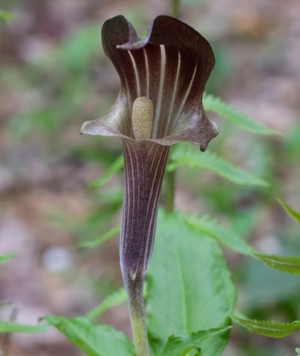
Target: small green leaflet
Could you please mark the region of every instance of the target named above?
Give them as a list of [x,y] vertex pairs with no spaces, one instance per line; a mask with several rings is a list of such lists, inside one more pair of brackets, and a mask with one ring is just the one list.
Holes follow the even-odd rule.
[[109,295],[95,308],[89,312],[86,316],[87,319],[91,321],[102,314],[106,311],[114,307],[123,303],[127,300],[127,296],[125,291],[124,288],[120,288],[120,289],[113,293]]
[[222,177],[227,179],[232,182],[236,184],[242,185],[255,186],[268,187],[269,185],[266,181],[234,165],[220,156],[214,153],[206,152],[202,154],[199,154],[199,151],[195,151],[192,146],[188,147],[184,145],[178,145],[172,152],[171,161],[168,165],[168,170],[171,171],[177,168],[182,166],[187,167],[191,169],[207,169],[213,171]]
[[67,339],[84,352],[85,352],[87,356],[114,356],[118,355],[127,356],[134,356],[134,347],[125,335],[110,326],[104,325],[97,325],[93,324],[87,319],[83,317],[72,318],[67,318],[59,316],[49,316],[44,318],[63,334]]
[[235,251],[245,255],[254,257],[264,264],[272,268],[283,272],[287,272],[293,274],[300,274],[300,257],[292,256],[282,256],[263,254],[256,251],[247,244],[247,242],[234,232],[218,223],[214,220],[206,216],[202,217],[196,215],[192,217],[185,215],[185,221],[202,234],[205,234],[215,239],[222,244]]
[[287,204],[280,199],[278,198],[277,200],[285,210],[289,216],[293,218],[296,222],[300,223],[300,213],[295,210],[292,208]]
[[300,355],[300,348],[296,348],[295,350],[297,353],[297,355]]
[[225,327],[199,331],[187,336],[170,336],[163,350],[158,356],[180,356],[187,355],[191,350],[198,351],[197,355],[201,356],[201,344],[203,340],[209,337],[214,335],[221,334],[231,329],[231,326]]
[[105,233],[99,237],[93,240],[83,241],[81,244],[80,242],[80,247],[89,248],[93,248],[98,247],[118,234],[119,234],[121,229],[120,226],[115,226],[115,227],[109,230]]
[[40,324],[36,325],[28,325],[15,323],[13,322],[0,320],[0,332],[4,333],[8,332],[25,333],[40,333],[45,331],[51,326],[46,322],[41,322]]
[[203,99],[203,104],[205,110],[214,112],[227,119],[236,125],[244,129],[252,132],[257,134],[266,135],[272,135],[283,136],[280,132],[267,127],[259,122],[254,121],[246,115],[225,102],[215,96],[211,95],[205,93]]
[[187,214],[184,217],[185,222],[201,233],[209,236],[215,239],[222,244],[234,251],[249,256],[253,256],[253,252],[252,248],[248,245],[246,241],[234,232],[230,230],[226,227],[220,224],[214,219],[208,216],[193,215],[192,217]]
[[242,326],[251,332],[257,334],[269,337],[278,338],[282,338],[287,336],[296,331],[300,330],[300,320],[295,321],[290,323],[286,323],[273,321],[264,321],[258,320],[248,319],[239,315],[232,315],[231,317],[234,322]]
[[281,256],[273,255],[261,254],[253,250],[253,255],[259,259],[262,262],[268,266],[275,269],[285,272],[293,274],[300,274],[300,257],[290,256]]
[[0,256],[0,264],[5,263],[9,261],[17,255],[14,254],[8,254],[10,255],[6,255]]
[[124,163],[123,155],[121,155],[113,162],[101,177],[93,182],[89,185],[89,189],[98,189],[108,182],[109,181],[119,172],[123,169]]

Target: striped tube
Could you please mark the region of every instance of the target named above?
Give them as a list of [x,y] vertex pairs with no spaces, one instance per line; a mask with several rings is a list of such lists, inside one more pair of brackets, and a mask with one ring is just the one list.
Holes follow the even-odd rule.
[[124,197],[122,219],[122,227],[120,247],[120,261],[123,278],[134,280],[137,278],[143,278],[146,270],[149,258],[151,254],[154,240],[157,212],[159,195],[169,152],[169,146],[164,146],[148,141],[136,141],[123,139],[124,147],[125,172],[124,187]]

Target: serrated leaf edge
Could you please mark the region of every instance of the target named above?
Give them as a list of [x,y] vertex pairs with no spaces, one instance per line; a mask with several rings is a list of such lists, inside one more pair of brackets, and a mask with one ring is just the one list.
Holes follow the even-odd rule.
[[[291,334],[292,333],[300,330],[300,319],[292,322],[282,322],[262,320],[253,319],[249,319],[243,316],[235,315],[237,314],[232,314],[231,319],[236,323],[242,326],[248,330],[259,335],[276,338],[282,338]],[[282,329],[278,329],[280,326]]]

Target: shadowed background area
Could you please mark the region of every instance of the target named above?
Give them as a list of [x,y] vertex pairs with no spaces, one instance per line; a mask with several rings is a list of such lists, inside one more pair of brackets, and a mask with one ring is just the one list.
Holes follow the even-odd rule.
[[[105,185],[94,189],[89,185],[100,177],[120,155],[121,145],[117,139],[79,136],[81,124],[108,112],[118,92],[119,80],[113,66],[105,56],[101,46],[100,29],[105,20],[118,14],[124,14],[143,36],[153,18],[158,15],[171,13],[169,3],[156,0],[143,1],[69,0],[1,0],[0,9],[10,12],[11,19],[0,20],[0,255],[15,253],[16,257],[0,267],[0,318],[35,324],[39,317],[50,314],[81,315],[97,305],[106,295],[122,285],[118,257],[118,235],[102,244],[106,232],[119,224],[123,190],[122,174],[117,174]],[[260,137],[242,132],[224,120],[209,114],[219,125],[221,135],[210,144],[210,152],[217,151],[234,163],[251,171],[269,182],[271,189],[252,188],[237,186],[207,171],[178,171],[175,204],[178,209],[211,215],[229,224],[261,252],[300,255],[300,229],[285,213],[276,201],[278,196],[299,211],[300,183],[300,61],[300,4],[298,0],[209,1],[205,0],[182,0],[181,19],[191,25],[210,41],[216,56],[216,65],[206,91],[219,96],[256,120],[284,133],[284,138]],[[300,318],[300,278],[275,271],[226,250],[226,257],[239,292],[238,307],[250,317],[291,321]],[[41,335],[14,334],[8,337],[0,336],[0,346],[13,356],[80,355],[58,332],[51,330]],[[236,327],[224,355],[232,356],[257,355],[269,356],[295,355],[294,347],[300,346],[299,333],[280,341],[251,335]],[[130,335],[127,307],[123,305],[104,314],[99,321],[111,324]]]

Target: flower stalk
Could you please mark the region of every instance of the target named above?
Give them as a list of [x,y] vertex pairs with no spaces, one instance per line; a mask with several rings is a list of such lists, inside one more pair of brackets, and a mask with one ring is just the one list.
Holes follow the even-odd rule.
[[[176,172],[177,171],[173,170],[171,171],[167,171],[165,175],[165,203],[164,208],[166,213],[170,213],[174,211],[175,188],[176,175]],[[171,9],[172,15],[173,17],[178,19],[180,16],[180,8],[181,0],[171,0]]]
[[166,213],[171,213],[174,211],[175,185],[176,176],[176,172],[177,171],[173,170],[171,171],[167,171],[165,174],[165,188],[164,192],[165,196],[165,200],[164,209]]
[[175,18],[179,18],[180,12],[180,1],[182,0],[171,0],[172,4],[171,7],[172,5],[172,16]]
[[137,356],[150,356],[150,352],[147,332],[146,323],[146,318],[143,295],[144,277],[138,276],[134,279],[126,273],[126,266],[123,270],[123,280],[126,291],[127,292],[129,312],[130,316],[132,333]]

